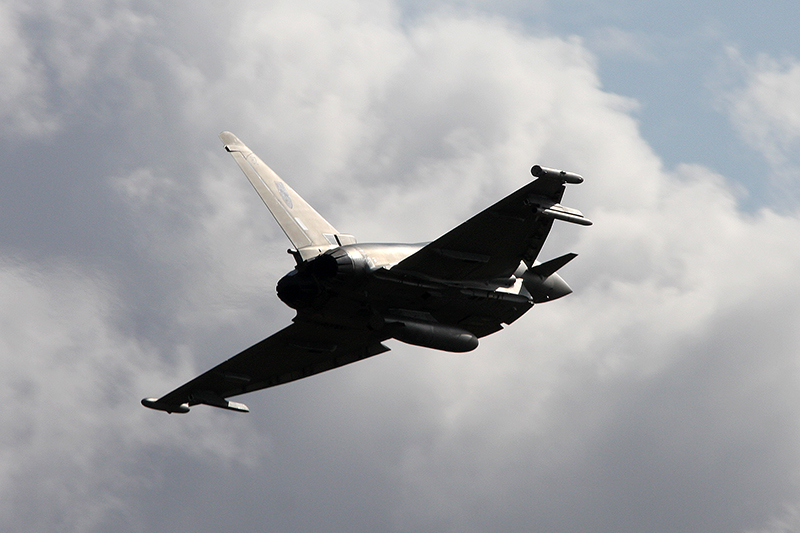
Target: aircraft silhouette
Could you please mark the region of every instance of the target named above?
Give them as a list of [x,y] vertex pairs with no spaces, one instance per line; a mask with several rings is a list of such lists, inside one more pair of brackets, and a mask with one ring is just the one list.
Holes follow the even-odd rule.
[[453,352],[465,352],[477,348],[479,339],[512,323],[537,303],[548,302],[573,292],[556,272],[577,255],[570,253],[540,264],[536,260],[555,219],[588,226],[592,224],[580,211],[560,205],[566,184],[582,184],[583,178],[576,174],[535,165],[530,171],[536,179],[428,244],[359,244],[352,235],[340,233],[230,132],[222,132],[220,138],[293,244],[296,267],[277,283],[278,298],[298,312],[291,325],[247,349],[160,398],[143,398],[143,406],[172,413],[186,413],[193,405],[202,404],[248,413],[246,405],[227,398],[307,377],[388,351],[383,341],[394,339],[414,345]]

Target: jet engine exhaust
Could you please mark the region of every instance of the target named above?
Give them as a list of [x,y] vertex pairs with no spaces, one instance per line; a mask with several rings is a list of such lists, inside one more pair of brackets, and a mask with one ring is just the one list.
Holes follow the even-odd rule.
[[279,280],[276,287],[278,298],[288,306],[294,309],[299,309],[311,306],[323,295],[323,289],[317,277],[310,269],[306,270],[301,270],[295,269]]
[[295,309],[307,308],[318,304],[323,301],[327,286],[333,282],[349,285],[357,284],[368,271],[368,265],[363,255],[355,247],[339,247],[328,251],[310,260],[304,261],[280,280],[277,285],[277,292],[280,299],[287,305]]

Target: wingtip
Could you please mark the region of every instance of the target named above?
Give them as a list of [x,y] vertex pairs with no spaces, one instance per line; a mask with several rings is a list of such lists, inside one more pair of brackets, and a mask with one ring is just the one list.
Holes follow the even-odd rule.
[[563,183],[578,184],[583,182],[584,178],[578,174],[557,169],[545,167],[538,165],[534,165],[531,169],[531,173],[534,177],[556,179]]
[[182,413],[180,414],[188,413],[190,409],[187,403],[176,405],[166,404],[160,401],[156,398],[145,398],[141,400],[142,405],[148,408],[166,412],[170,414],[175,413]]
[[234,152],[249,151],[246,145],[237,137],[232,133],[228,131],[223,131],[218,135],[223,144],[226,151],[230,152]]

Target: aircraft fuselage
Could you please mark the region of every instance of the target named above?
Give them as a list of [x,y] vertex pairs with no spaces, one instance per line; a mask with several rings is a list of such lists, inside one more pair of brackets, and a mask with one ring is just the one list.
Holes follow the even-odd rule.
[[477,339],[502,329],[502,324],[510,324],[531,308],[540,294],[542,302],[555,299],[570,293],[571,289],[556,272],[542,279],[526,279],[527,268],[523,262],[515,273],[508,277],[485,281],[465,281],[427,278],[392,268],[427,244],[354,244],[333,248],[310,260],[303,261],[277,283],[278,296],[284,303],[298,311],[298,318],[343,327],[368,327],[378,330],[397,326],[391,336],[407,343],[451,351],[467,351],[477,347]]

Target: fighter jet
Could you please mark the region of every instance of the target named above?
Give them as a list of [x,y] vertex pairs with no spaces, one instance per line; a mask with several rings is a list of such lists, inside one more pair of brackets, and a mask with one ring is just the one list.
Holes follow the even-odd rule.
[[391,339],[418,346],[453,352],[474,351],[481,337],[495,333],[527,312],[533,305],[561,298],[573,291],[556,272],[576,256],[573,252],[539,264],[537,258],[555,219],[586,226],[593,224],[580,211],[560,205],[566,184],[582,184],[583,178],[577,174],[535,165],[531,170],[534,180],[428,244],[359,244],[352,235],[340,233],[231,132],[218,135],[293,245],[289,251],[297,265],[277,283],[277,297],[297,312],[292,324],[161,397],[142,399],[143,406],[169,413],[187,413],[193,405],[203,404],[239,412],[249,412],[248,406],[228,398],[297,380],[389,351],[384,342]]

